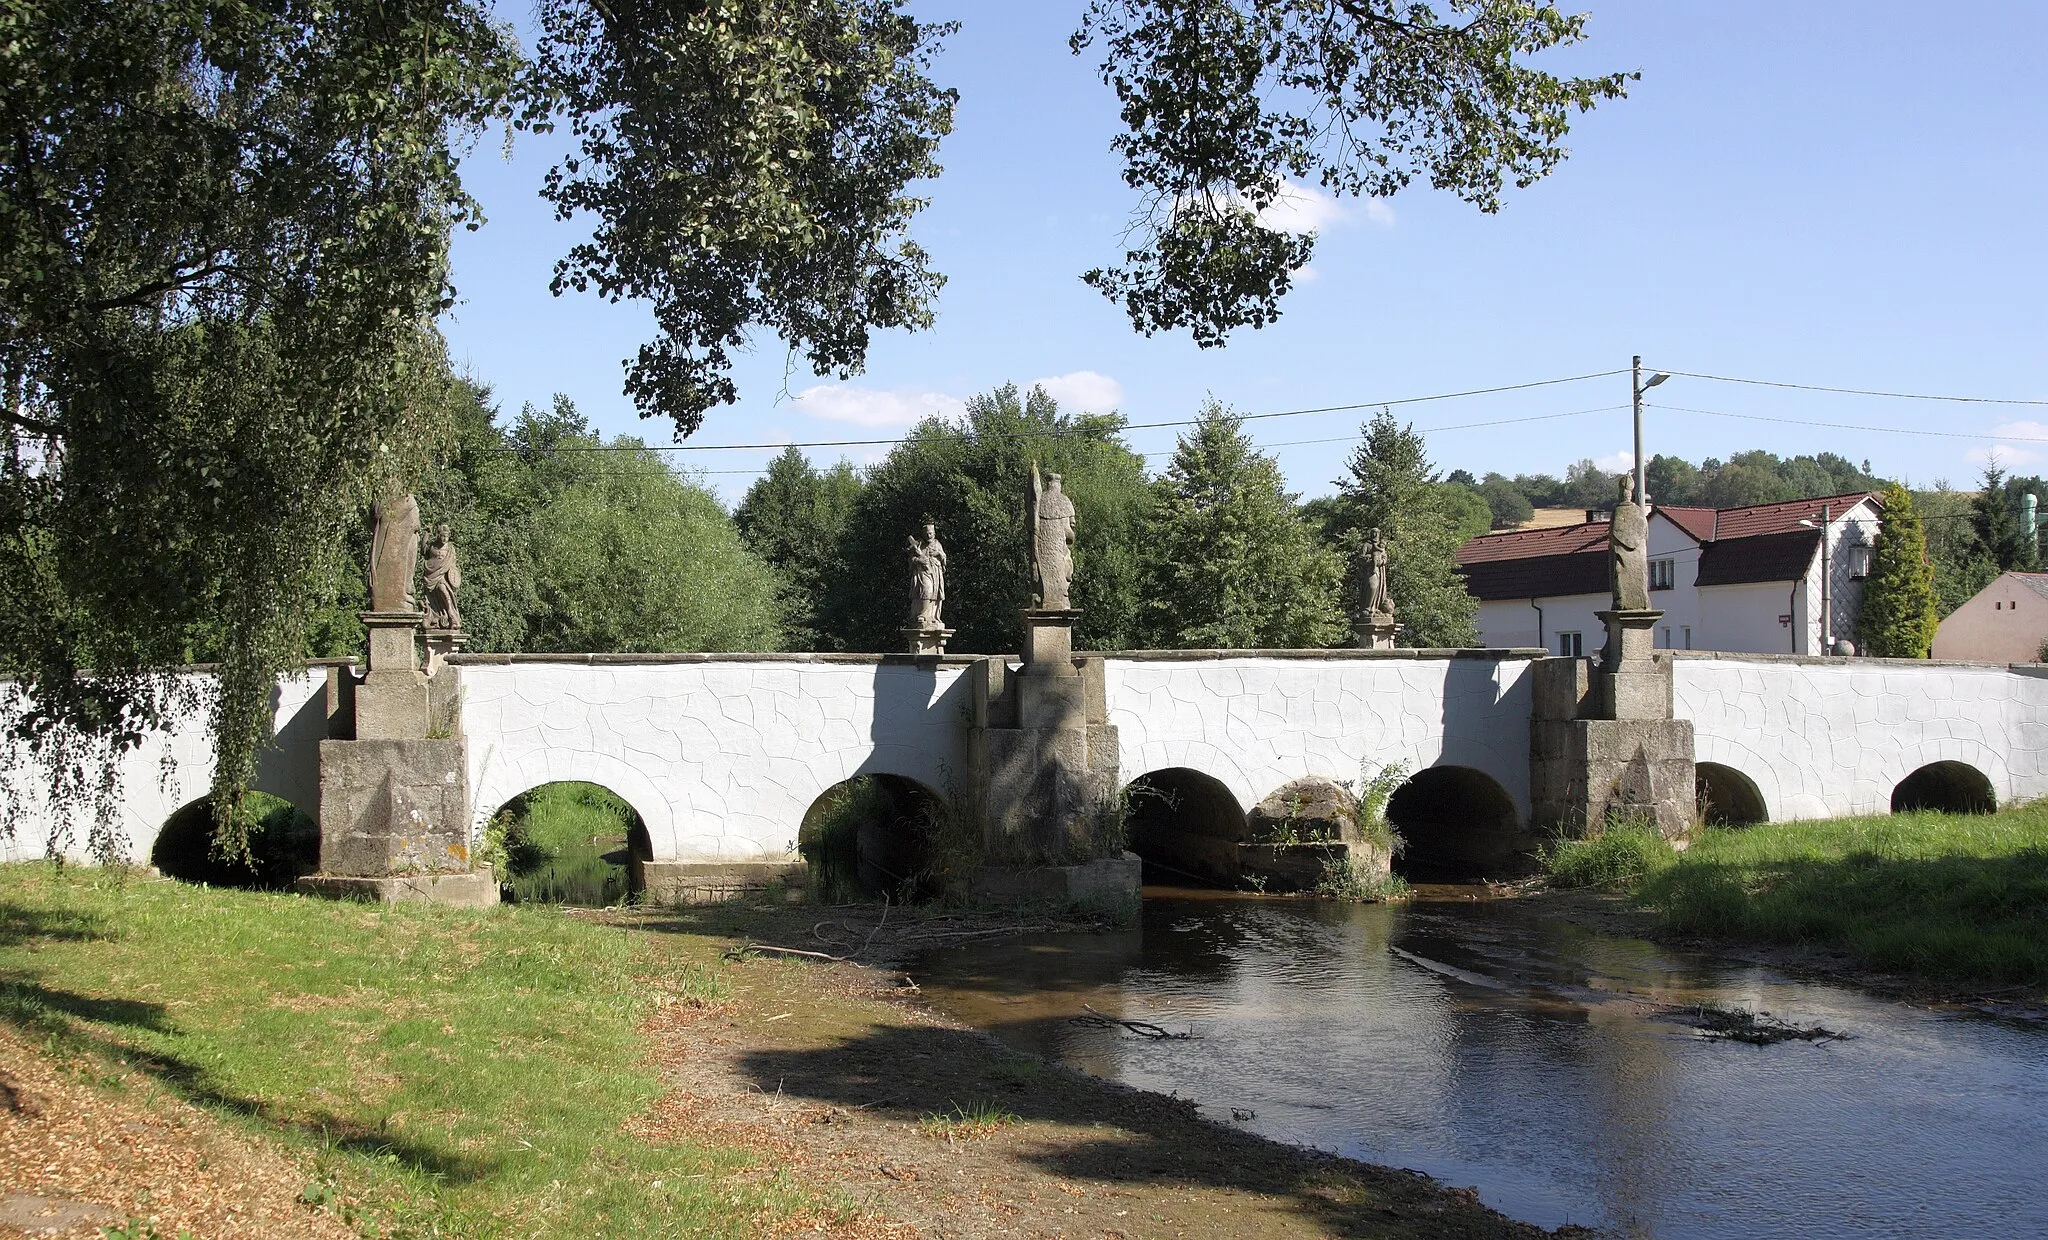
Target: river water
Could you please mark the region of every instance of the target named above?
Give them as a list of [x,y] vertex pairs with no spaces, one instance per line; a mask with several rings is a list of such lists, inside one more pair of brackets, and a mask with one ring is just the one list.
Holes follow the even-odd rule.
[[[1624,1236],[2048,1236],[2048,1027],[1923,1009],[1750,966],[1594,932],[1543,915],[1540,901],[1474,899],[1461,889],[1438,890],[1405,905],[1361,905],[1148,889],[1138,927],[1108,934],[1053,935],[934,952],[912,970],[929,1001],[1013,1044],[1102,1077],[1196,1100],[1208,1115],[1273,1137],[1468,1185],[1503,1213],[1548,1226],[1577,1222]],[[1703,1003],[1746,1008],[1848,1034],[1847,1040],[1756,1046],[1707,1038],[1682,1018],[1682,1008]],[[1083,1007],[1196,1035],[1190,1040],[1154,1041],[1073,1022]]]

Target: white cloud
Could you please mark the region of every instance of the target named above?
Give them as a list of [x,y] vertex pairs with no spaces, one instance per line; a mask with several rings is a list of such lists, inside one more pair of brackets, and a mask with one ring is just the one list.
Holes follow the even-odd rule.
[[1635,458],[1632,450],[1624,450],[1593,458],[1594,465],[1603,472],[1613,474],[1633,471]]
[[[1367,222],[1379,227],[1393,227],[1396,217],[1391,204],[1381,199],[1366,199],[1354,206],[1313,185],[1285,182],[1274,202],[1258,212],[1259,222],[1265,226],[1295,233],[1322,232],[1333,226],[1355,222],[1362,217]],[[1249,206],[1240,195],[1231,194],[1230,200]]]
[[934,414],[956,420],[964,415],[964,402],[956,397],[933,391],[902,389],[884,391],[848,385],[818,385],[806,389],[794,397],[791,402],[797,410],[814,417],[869,427],[906,427]]
[[[2044,453],[2028,447],[1999,443],[1991,446],[1971,449],[1965,453],[1965,460],[1973,464],[1981,465],[1988,464],[1994,459],[2003,467],[2036,463],[2048,458]],[[2023,423],[2018,426],[2035,426],[2039,424]],[[2001,426],[2000,431],[2008,429]]]
[[1992,438],[2003,439],[2015,438],[2048,440],[2048,423],[2028,420],[2004,423],[1994,428],[1990,433]]
[[1119,409],[1123,398],[1123,389],[1117,380],[1093,371],[1083,370],[1063,375],[1040,378],[1024,386],[1027,392],[1034,386],[1043,388],[1068,413],[1108,413]]

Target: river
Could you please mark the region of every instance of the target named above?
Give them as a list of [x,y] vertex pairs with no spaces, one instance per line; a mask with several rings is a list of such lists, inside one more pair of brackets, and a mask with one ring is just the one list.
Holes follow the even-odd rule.
[[[1475,899],[1466,889],[1436,889],[1407,904],[1361,905],[1148,888],[1137,927],[1112,933],[1049,935],[932,953],[911,970],[931,1003],[1016,1045],[1102,1077],[1194,1099],[1210,1117],[1273,1137],[1472,1186],[1495,1209],[1548,1227],[1577,1222],[1617,1235],[1651,1237],[2048,1235],[2048,1027],[1903,1004],[1734,962],[1595,932],[1543,914],[1543,901]],[[1846,1040],[1752,1045],[1706,1037],[1683,1014],[1701,1003],[1749,1009],[1847,1034]],[[1074,1022],[1084,1006],[1195,1036],[1165,1041]]]

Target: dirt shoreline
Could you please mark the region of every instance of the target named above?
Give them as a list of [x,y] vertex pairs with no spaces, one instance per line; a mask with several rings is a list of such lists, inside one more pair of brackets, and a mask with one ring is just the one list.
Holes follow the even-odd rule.
[[[898,967],[934,919],[900,912],[896,936],[872,926],[874,910],[756,909],[592,915],[622,925],[823,951],[809,930],[827,920],[855,930],[864,949],[858,962],[756,954],[726,961],[731,999],[708,1007],[666,1006],[647,1023],[652,1052],[670,1091],[639,1124],[649,1139],[703,1139],[762,1154],[757,1174],[793,1174],[801,1185],[844,1203],[843,1216],[799,1225],[786,1234],[832,1236],[1240,1237],[1408,1236],[1495,1238],[1593,1234],[1577,1227],[1552,1233],[1487,1209],[1472,1189],[1444,1186],[1417,1172],[1378,1167],[1272,1141],[1204,1119],[1189,1101],[1140,1091],[1027,1056],[924,1004]],[[949,929],[964,935],[1005,925],[1000,914],[943,915]]]

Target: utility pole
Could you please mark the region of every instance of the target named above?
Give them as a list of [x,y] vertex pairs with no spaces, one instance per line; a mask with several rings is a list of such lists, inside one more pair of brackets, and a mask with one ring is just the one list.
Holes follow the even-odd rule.
[[1646,460],[1644,452],[1643,413],[1643,393],[1670,378],[1667,373],[1658,373],[1652,376],[1646,384],[1643,380],[1640,354],[1632,358],[1632,381],[1634,448],[1634,490],[1636,503],[1648,505],[1646,482]]

